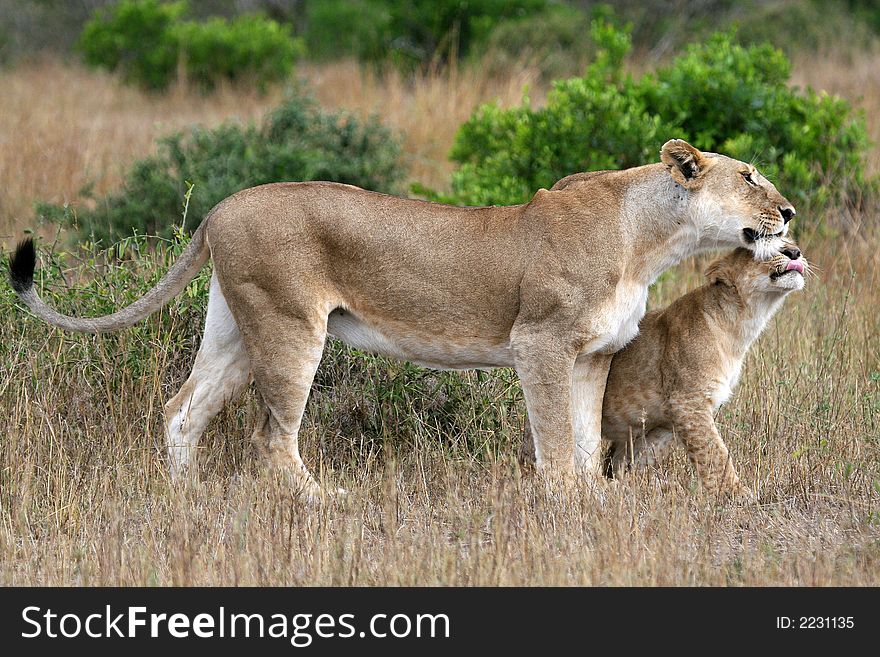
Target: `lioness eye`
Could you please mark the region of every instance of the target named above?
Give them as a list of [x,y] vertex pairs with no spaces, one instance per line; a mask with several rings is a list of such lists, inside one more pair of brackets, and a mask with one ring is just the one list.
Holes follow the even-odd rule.
[[756,185],[756,183],[752,177],[751,172],[741,172],[741,174],[747,183],[751,185]]

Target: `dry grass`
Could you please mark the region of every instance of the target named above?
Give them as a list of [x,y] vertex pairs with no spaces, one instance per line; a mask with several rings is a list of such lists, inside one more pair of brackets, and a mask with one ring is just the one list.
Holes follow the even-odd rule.
[[479,104],[497,100],[503,107],[521,103],[524,88],[529,88],[532,102],[541,104],[545,90],[540,83],[540,71],[525,64],[512,70],[503,77],[487,77],[481,68],[471,67],[431,73],[415,80],[405,78],[392,70],[380,78],[352,61],[303,68],[303,72],[309,88],[313,90],[320,102],[327,107],[346,108],[380,116],[383,121],[403,132],[405,138],[404,149],[410,163],[410,177],[434,189],[446,191],[453,167],[447,157],[457,130]]
[[[98,195],[117,186],[130,163],[155,151],[156,138],[195,123],[211,126],[227,120],[240,121],[256,120],[278,102],[284,91],[276,87],[263,96],[243,89],[223,88],[207,96],[182,88],[165,95],[151,95],[123,85],[114,77],[55,60],[47,59],[0,72],[4,93],[0,108],[0,244],[10,244],[24,228],[33,226],[33,204],[38,200],[60,203],[76,200],[84,185],[92,183]],[[479,104],[497,99],[504,107],[518,103],[526,86],[533,103],[540,106],[546,92],[537,70],[523,63],[500,78],[486,75],[483,68],[470,67],[408,79],[393,72],[380,78],[350,61],[323,65],[304,65],[299,72],[323,106],[379,115],[386,124],[403,132],[411,179],[442,191],[447,189],[452,166],[447,157],[457,128]],[[834,54],[795,63],[794,83],[845,95],[864,109],[873,141],[880,144],[880,54],[864,53],[845,60]],[[873,150],[871,169],[880,173],[880,149]]]
[[195,123],[216,124],[226,120],[244,121],[258,117],[280,99],[280,89],[261,96],[251,91],[224,88],[207,97],[179,88],[166,95],[150,95],[122,85],[113,77],[54,60],[46,60],[9,70],[0,70],[0,84],[4,92],[0,105],[0,176],[3,192],[0,196],[0,241],[9,241],[9,236],[32,224],[34,202],[40,200],[62,203],[76,199],[84,184],[93,183],[99,194],[116,187],[130,162],[154,152],[157,137]]
[[[0,225],[0,244],[10,244],[22,228],[33,226],[33,204],[39,200],[62,204],[77,199],[83,186],[92,182],[98,195],[118,186],[125,170],[132,162],[154,152],[157,137],[196,123],[212,126],[228,120],[244,122],[257,119],[279,102],[284,90],[276,87],[263,96],[252,91],[226,87],[206,96],[187,89],[176,89],[166,95],[148,94],[121,84],[115,77],[48,59],[0,73],[0,84],[4,92],[0,105]],[[524,85],[533,85],[538,73],[527,66],[516,70],[503,79],[489,78],[476,69],[431,74],[412,81],[392,72],[381,80],[352,62],[302,67],[301,72],[315,96],[327,107],[348,108],[363,114],[377,113],[389,125],[405,133],[405,151],[412,179],[443,190],[448,184],[451,167],[447,157],[456,130],[478,104],[496,99],[505,104],[520,102]]]
[[[223,412],[205,436],[199,480],[176,488],[166,479],[160,409],[187,375],[200,316],[183,301],[140,329],[98,338],[60,334],[25,318],[6,289],[0,297],[0,584],[640,584],[847,584],[880,585],[880,255],[875,232],[841,240],[801,234],[800,243],[822,274],[791,299],[750,354],[738,391],[718,419],[744,480],[763,496],[760,506],[728,507],[704,498],[681,452],[657,471],[633,476],[604,490],[553,491],[515,466],[515,451],[524,415],[518,388],[507,373],[440,378],[408,368],[328,355],[313,393],[302,438],[305,460],[352,493],[345,503],[306,509],[282,481],[255,468],[247,441],[254,406],[251,398]],[[186,124],[256,117],[276,100],[226,90],[206,98],[181,91],[169,98],[151,98],[73,66],[48,62],[4,73],[0,118],[0,219],[4,236],[27,225],[32,201],[71,199],[89,178],[103,190],[116,184],[125,164],[149,151],[156,135]],[[516,103],[529,70],[495,82],[468,71],[409,83],[394,77],[379,82],[348,63],[304,70],[322,102],[380,114],[391,124],[406,130],[414,178],[441,188],[447,181],[446,155],[455,128],[476,104],[493,97]],[[839,73],[812,62],[798,69],[798,81],[861,95],[876,133],[877,85],[867,61]],[[698,282],[694,267],[684,266],[655,289],[654,300],[667,301]],[[94,308],[98,299],[83,298],[78,308]]]
[[871,52],[861,52],[847,56],[832,53],[795,60],[792,82],[801,87],[809,86],[817,90],[823,90],[849,99],[864,110],[870,138],[875,145],[869,163],[869,172],[876,175],[880,172],[880,53],[876,50]]
[[[547,490],[541,480],[519,471],[514,460],[523,411],[519,391],[507,374],[426,380],[435,375],[329,353],[310,401],[301,440],[307,462],[352,494],[344,503],[308,509],[292,494],[287,483],[256,468],[247,442],[253,411],[252,398],[223,412],[204,440],[199,481],[176,488],[167,480],[159,411],[186,374],[198,318],[181,306],[138,331],[100,338],[64,335],[23,318],[8,293],[0,300],[3,373],[0,394],[0,584],[407,584],[878,585],[880,581],[880,334],[875,317],[880,298],[880,257],[870,241],[827,242],[804,238],[804,248],[824,274],[789,301],[749,356],[741,386],[718,418],[744,480],[761,494],[760,506],[719,506],[704,497],[681,451],[658,471],[631,477],[598,494],[586,486],[571,491]],[[659,296],[671,298],[690,285],[688,275],[666,281]],[[431,407],[451,395],[461,395],[445,416]]]

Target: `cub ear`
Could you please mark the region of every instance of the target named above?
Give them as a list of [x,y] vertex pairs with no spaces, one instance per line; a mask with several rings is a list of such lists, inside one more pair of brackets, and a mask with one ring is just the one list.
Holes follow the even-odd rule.
[[729,287],[735,287],[733,266],[729,257],[723,257],[711,263],[705,271],[705,275],[711,284],[722,284]]
[[708,159],[703,153],[684,140],[673,139],[666,142],[661,149],[661,162],[667,166],[674,181],[679,184],[686,187],[691,186],[694,181],[699,178],[703,171],[709,166]]

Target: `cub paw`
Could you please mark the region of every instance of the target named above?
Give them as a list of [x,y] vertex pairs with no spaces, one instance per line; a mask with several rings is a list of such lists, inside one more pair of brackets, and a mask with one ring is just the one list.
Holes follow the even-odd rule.
[[726,497],[736,504],[747,505],[758,503],[759,499],[756,493],[746,486],[741,484],[738,484],[724,492]]

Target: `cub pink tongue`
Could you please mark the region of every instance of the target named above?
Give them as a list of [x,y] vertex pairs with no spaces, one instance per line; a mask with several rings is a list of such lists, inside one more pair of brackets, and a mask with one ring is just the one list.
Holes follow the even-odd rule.
[[804,273],[804,267],[802,263],[798,261],[790,260],[787,265],[785,271],[795,270],[802,274]]

